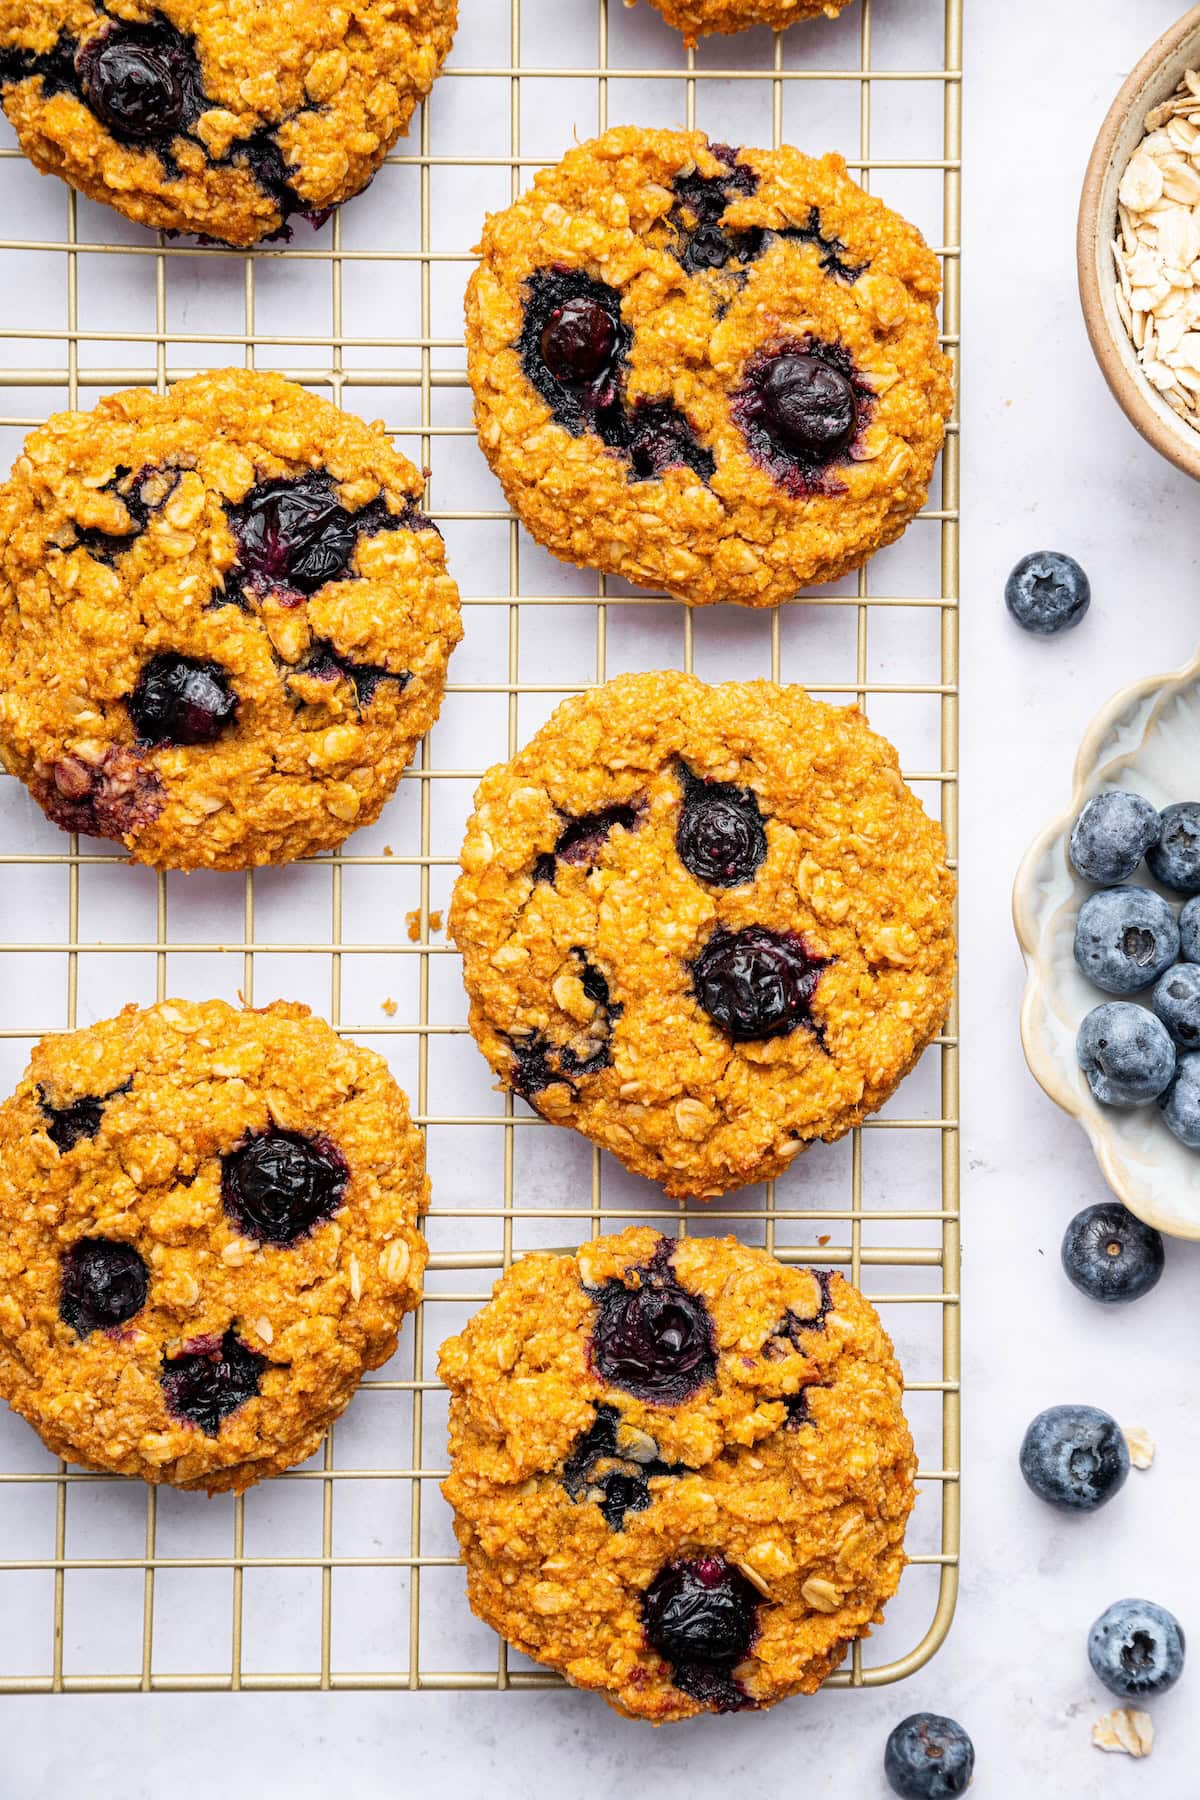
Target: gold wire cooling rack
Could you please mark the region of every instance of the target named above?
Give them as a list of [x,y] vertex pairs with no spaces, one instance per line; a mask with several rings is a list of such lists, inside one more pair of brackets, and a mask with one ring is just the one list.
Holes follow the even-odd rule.
[[47,412],[125,385],[163,386],[197,368],[239,360],[276,368],[387,424],[432,474],[430,497],[464,593],[467,626],[442,714],[382,823],[331,857],[246,877],[156,876],[49,828],[13,780],[0,777],[0,1062],[10,1087],[34,1038],[170,993],[304,997],[342,1029],[384,1050],[415,1101],[434,1181],[427,1294],[392,1363],[367,1383],[312,1462],[236,1500],[178,1495],[56,1464],[17,1419],[0,1420],[0,1692],[352,1688],[532,1689],[557,1685],[470,1618],[443,1501],[444,1399],[432,1371],[438,1343],[484,1299],[488,1281],[526,1248],[560,1245],[638,1220],[673,1230],[732,1230],[788,1259],[842,1267],[882,1308],[910,1376],[907,1403],[922,1463],[910,1568],[868,1659],[859,1644],[832,1686],[878,1686],[915,1672],[943,1642],[955,1608],[959,1542],[958,1013],[889,1107],[836,1147],[815,1147],[779,1181],[689,1212],[491,1089],[468,1035],[455,958],[439,931],[472,788],[485,763],[512,753],[562,695],[623,668],[677,663],[705,675],[769,675],[860,706],[899,744],[907,775],[956,846],[959,438],[950,427],[939,493],[902,541],[853,579],[766,615],[719,607],[697,614],[552,563],[519,535],[474,447],[458,329],[473,236],[483,208],[502,205],[571,139],[616,121],[699,124],[721,140],[843,149],[853,173],[920,223],[943,257],[945,345],[958,363],[962,0],[862,0],[833,23],[711,41],[687,53],[644,4],[629,14],[613,0],[550,0],[461,0],[457,47],[411,138],[362,198],[313,238],[245,255],[154,239],[34,174],[4,147],[7,237],[0,420],[6,457]]

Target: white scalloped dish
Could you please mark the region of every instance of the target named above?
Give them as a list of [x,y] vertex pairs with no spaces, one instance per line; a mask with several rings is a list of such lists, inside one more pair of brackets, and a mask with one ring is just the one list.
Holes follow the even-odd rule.
[[[1187,1149],[1167,1130],[1156,1105],[1128,1110],[1102,1107],[1093,1098],[1075,1058],[1075,1038],[1080,1021],[1091,1008],[1109,998],[1085,979],[1074,962],[1073,941],[1078,908],[1093,888],[1075,875],[1066,852],[1071,825],[1085,801],[1101,789],[1118,786],[1139,792],[1159,808],[1178,800],[1200,798],[1200,653],[1191,663],[1172,673],[1148,677],[1114,695],[1089,726],[1077,755],[1070,806],[1038,835],[1021,863],[1014,885],[1012,913],[1028,972],[1021,1014],[1022,1043],[1030,1069],[1046,1093],[1084,1126],[1109,1186],[1130,1210],[1165,1233],[1200,1240],[1200,1152]],[[1130,880],[1142,885],[1156,886],[1143,865]],[[1161,889],[1178,912],[1182,897]],[[1148,1002],[1148,993],[1128,997]]]

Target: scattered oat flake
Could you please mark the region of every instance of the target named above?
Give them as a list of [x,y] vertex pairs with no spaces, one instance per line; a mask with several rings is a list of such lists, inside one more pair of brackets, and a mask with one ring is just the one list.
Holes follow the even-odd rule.
[[1156,1448],[1155,1442],[1146,1429],[1140,1426],[1122,1427],[1122,1431],[1129,1453],[1131,1462],[1136,1469],[1143,1470],[1149,1469],[1154,1460]]
[[398,1010],[398,1004],[393,998],[389,997],[381,1001],[381,1008],[388,1017],[394,1017]]
[[1092,1743],[1103,1751],[1125,1753],[1136,1759],[1148,1756],[1153,1748],[1155,1732],[1151,1716],[1144,1711],[1129,1709],[1116,1709],[1097,1720],[1092,1729]]

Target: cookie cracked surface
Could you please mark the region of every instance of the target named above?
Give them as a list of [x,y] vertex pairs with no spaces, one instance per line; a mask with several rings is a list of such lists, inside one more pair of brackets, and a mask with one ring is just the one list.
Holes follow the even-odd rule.
[[[649,0],[668,23],[683,32],[685,44],[690,48],[696,44],[701,36],[711,33],[731,34],[762,25],[778,31],[802,21],[821,17],[836,18],[849,0]],[[626,0],[627,5],[634,5],[636,0]]]
[[801,688],[760,682],[709,686],[689,674],[665,672],[622,677],[565,702],[517,756],[484,776],[464,843],[449,925],[462,954],[472,1032],[496,1074],[550,1121],[573,1126],[673,1195],[706,1197],[780,1173],[812,1139],[835,1139],[884,1102],[944,1023],[954,977],[953,890],[942,834],[901,778],[895,751],[855,710],[813,702]]
[[849,179],[842,158],[711,145],[703,134],[620,127],[572,150],[507,210],[489,217],[467,296],[468,370],[480,443],[513,508],[534,538],[558,556],[700,604],[719,601],[768,606],[841,575],[896,538],[924,503],[952,401],[948,362],[938,344],[939,266],[917,231]]
[[56,414],[29,438],[0,497],[0,758],[61,827],[122,842],[136,860],[158,867],[247,868],[329,849],[377,817],[440,706],[449,656],[461,634],[458,599],[437,529],[421,512],[422,477],[378,430],[276,375],[232,369],[186,379],[161,396],[137,389],[103,399],[92,412]]
[[[840,1275],[789,1267],[730,1238],[670,1240],[649,1229],[633,1229],[586,1244],[576,1256],[528,1255],[495,1284],[492,1300],[441,1350],[440,1371],[450,1390],[451,1471],[443,1490],[452,1507],[473,1610],[517,1648],[632,1716],[659,1723],[700,1713],[766,1707],[793,1693],[812,1693],[881,1615],[904,1567],[903,1537],[914,1494],[915,1458],[901,1407],[901,1372],[875,1311]],[[620,1298],[647,1306],[635,1332],[646,1367],[665,1376],[648,1394],[626,1362],[605,1360],[604,1321]],[[704,1324],[712,1352],[699,1369],[693,1359],[680,1389],[668,1383],[673,1366],[694,1356],[696,1333],[671,1320],[672,1299]]]
[[139,224],[242,246],[285,233],[290,215],[304,215],[316,223],[367,184],[435,80],[454,36],[457,0],[362,0],[353,8],[301,0],[277,8],[252,0],[125,0],[116,10],[97,0],[0,0],[0,98],[23,151],[41,171],[59,175],[92,199],[110,204]]
[[88,1466],[186,1488],[238,1491],[309,1457],[365,1372],[394,1353],[401,1320],[419,1301],[426,1249],[416,1224],[428,1201],[423,1146],[402,1094],[379,1055],[343,1041],[303,1006],[283,1003],[240,1012],[223,1002],[170,1001],[40,1043],[15,1094],[0,1107],[0,1395],[37,1430],[52,1453]]

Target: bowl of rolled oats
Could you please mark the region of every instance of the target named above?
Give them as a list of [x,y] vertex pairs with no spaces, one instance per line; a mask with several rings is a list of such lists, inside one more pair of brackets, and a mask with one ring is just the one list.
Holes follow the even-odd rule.
[[1197,5],[1158,39],[1130,74],[1108,112],[1089,161],[1080,207],[1077,246],[1080,292],[1089,338],[1104,376],[1127,417],[1146,440],[1188,474],[1200,479],[1200,9]]

